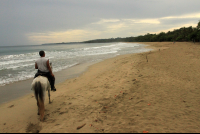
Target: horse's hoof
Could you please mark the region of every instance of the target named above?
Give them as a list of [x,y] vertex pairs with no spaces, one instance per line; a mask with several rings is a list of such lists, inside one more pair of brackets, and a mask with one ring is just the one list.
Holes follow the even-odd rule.
[[42,122],[45,122],[45,116],[42,120],[40,117],[40,121]]
[[44,121],[40,119],[41,123],[42,122]]

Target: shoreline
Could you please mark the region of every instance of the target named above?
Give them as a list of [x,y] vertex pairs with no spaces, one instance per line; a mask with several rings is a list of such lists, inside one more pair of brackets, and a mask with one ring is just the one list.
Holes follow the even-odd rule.
[[[12,83],[0,87],[0,105],[18,99],[22,98],[33,93],[32,92],[31,89],[30,91],[31,85],[33,78],[31,78],[29,79]],[[91,65],[96,63],[94,62],[90,62],[92,63],[84,63],[77,65],[71,67],[58,72],[54,72],[55,77],[58,78],[55,82],[55,85],[62,83],[68,79],[74,78],[77,77],[85,71],[87,70],[87,68]]]
[[[19,99],[0,105],[0,114],[4,115],[0,121],[0,132],[23,132],[60,133],[122,133],[140,133],[144,132],[157,133],[176,133],[180,132],[185,133],[199,133],[200,121],[199,104],[200,100],[199,96],[200,92],[199,88],[200,86],[199,80],[200,74],[198,71],[200,64],[200,47],[199,43],[177,42],[175,44],[167,42],[145,42],[151,47],[155,47],[156,50],[149,52],[122,55],[99,62],[91,66],[78,77],[69,79],[57,85],[58,91],[51,93],[51,100],[54,101],[50,104],[45,100],[45,122],[40,122],[37,113],[37,107],[35,99],[33,95],[28,95]],[[80,125],[83,128],[77,129]]]
[[[9,115],[0,120],[0,132],[20,132],[18,133],[28,132],[27,130],[27,126],[28,127],[33,124],[39,124],[41,125],[41,123],[38,119],[38,117],[36,113],[37,112],[37,108],[36,103],[34,97],[34,95],[30,93],[27,94],[12,100],[8,101],[4,103],[0,104],[0,109],[1,107],[2,111],[0,111],[0,114],[5,115]],[[55,92],[51,92],[51,101],[56,104],[55,101],[56,98],[62,96],[63,93],[66,92],[63,88],[68,85],[65,84],[68,83],[72,83],[83,76],[88,73],[93,66],[98,66],[98,64],[100,64],[110,60],[116,59],[120,57],[125,57],[128,55],[136,55],[140,53],[133,53],[135,54],[131,54],[119,55],[115,57],[107,59],[105,59],[102,61],[96,63],[92,63],[92,65],[88,66],[83,70],[82,69],[82,73],[77,74],[78,77],[73,77],[73,75],[70,79],[64,80],[64,81],[57,84],[56,85],[56,89],[63,89],[62,90],[58,90]],[[21,127],[9,130],[7,126],[14,126],[15,123],[16,125],[16,120],[22,123],[22,124],[26,124],[26,126]],[[10,108],[15,109],[15,114],[13,115],[10,110]],[[71,93],[73,92],[72,90],[68,90],[67,92]],[[45,101],[45,105],[48,105],[47,100]],[[35,125],[36,129],[41,129],[37,127],[39,126]],[[35,127],[34,130],[30,130],[31,132],[35,132]],[[31,121],[26,120],[31,117]],[[24,103],[24,100],[26,100],[26,103]],[[29,111],[30,112],[25,112],[25,111]],[[26,127],[26,128],[25,130],[24,127]],[[19,116],[20,118],[20,119],[18,118]],[[46,99],[48,98],[47,96]]]
[[[0,104],[3,104],[8,102],[13,101],[16,99],[19,99],[24,96],[32,94],[32,91],[30,90],[30,86],[32,82],[33,78],[30,78],[30,79],[19,81],[8,84],[7,84],[4,86],[0,86]],[[82,63],[71,67],[60,71],[58,72],[54,72],[55,78],[56,76],[55,86],[58,84],[63,82],[69,79],[73,78],[78,77],[88,69],[88,67],[96,63],[101,62],[105,59],[102,60],[102,61],[92,62]],[[123,42],[126,43],[130,43],[128,42]],[[138,44],[142,44],[144,43],[140,43]],[[148,47],[146,48],[150,48],[152,47]],[[136,43],[138,43],[137,41]],[[147,43],[146,45],[148,45]]]

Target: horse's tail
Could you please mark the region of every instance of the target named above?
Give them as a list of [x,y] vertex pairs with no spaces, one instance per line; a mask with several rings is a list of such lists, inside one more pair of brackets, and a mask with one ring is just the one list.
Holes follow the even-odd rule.
[[40,102],[44,102],[43,92],[41,82],[39,81],[35,83],[35,93],[36,99]]
[[38,81],[35,83],[35,89],[34,87],[35,91],[35,96],[38,102],[40,116],[40,120],[43,121],[44,117],[44,95],[41,83],[42,82]]

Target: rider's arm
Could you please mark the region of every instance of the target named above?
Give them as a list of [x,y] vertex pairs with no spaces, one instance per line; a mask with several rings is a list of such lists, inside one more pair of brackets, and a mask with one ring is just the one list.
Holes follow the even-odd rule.
[[35,61],[35,69],[38,69],[37,63]]
[[49,70],[49,72],[50,72],[53,77],[54,75],[54,73],[53,75],[52,70],[49,63],[49,60],[47,60],[47,66]]

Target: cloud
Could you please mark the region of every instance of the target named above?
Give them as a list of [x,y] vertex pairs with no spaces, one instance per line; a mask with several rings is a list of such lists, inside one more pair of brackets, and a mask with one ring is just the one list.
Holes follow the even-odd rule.
[[135,18],[123,19],[112,18],[110,19],[102,18],[95,22],[92,22],[79,29],[71,29],[64,31],[51,32],[41,33],[31,33],[27,34],[28,37],[31,42],[35,42],[44,43],[50,42],[54,43],[61,42],[70,42],[83,41],[87,40],[104,38],[119,37],[126,37],[142,35],[148,33],[158,33],[163,32],[172,31],[181,27],[187,27],[191,26],[195,27],[197,23],[195,23],[196,19],[200,19],[200,13],[195,13],[191,14],[187,14],[179,16],[169,16],[157,18],[151,18],[139,19]]
[[183,26],[196,26],[196,25],[200,19],[200,7],[199,9],[200,1],[198,0],[174,0],[122,0],[83,0],[79,1],[71,0],[23,0],[18,1],[12,0],[0,0],[0,7],[2,12],[0,14],[0,35],[1,45],[32,45],[53,42],[65,42],[80,41],[96,39],[118,37],[125,37],[136,36],[148,33],[156,33],[160,31],[165,31],[171,29],[179,28]]
[[100,21],[92,23],[90,24],[99,24],[112,23],[119,22],[121,20],[117,19],[101,19]]
[[96,37],[94,36],[98,37],[99,33],[99,31],[86,30],[82,29],[72,29],[74,30],[61,31],[55,32],[39,33],[31,33],[27,34],[28,38],[30,41],[31,42],[36,42],[41,44],[46,43],[50,43],[67,42],[76,42],[90,39],[91,36]]
[[200,19],[200,13],[198,12],[199,13],[186,14],[178,16],[170,16],[159,18],[162,19],[189,19],[194,18],[192,19],[196,18],[194,19]]
[[155,24],[160,24],[160,21],[156,19],[145,19],[137,21],[134,23],[142,23]]

